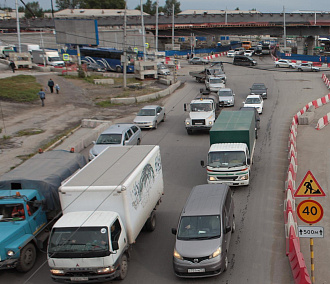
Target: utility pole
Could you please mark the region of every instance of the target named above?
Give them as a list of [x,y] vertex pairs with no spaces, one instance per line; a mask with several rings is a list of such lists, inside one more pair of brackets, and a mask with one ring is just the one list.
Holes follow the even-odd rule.
[[284,23],[283,22],[284,30],[283,35],[284,39],[284,48],[286,52],[286,21],[285,12],[285,8],[283,5],[283,13],[284,19],[283,17]]
[[174,3],[172,6],[172,50],[174,50]]
[[146,54],[145,33],[144,22],[143,13],[143,9],[142,0],[140,0],[140,4],[141,16],[142,34],[143,40],[143,60],[146,61]]
[[18,10],[18,2],[17,0],[15,1],[16,13],[16,17],[17,29],[18,45],[19,49],[19,53],[21,53],[21,46],[20,31],[19,15]]
[[156,2],[156,52],[158,52],[158,15],[159,17],[158,12],[158,0]]
[[127,40],[127,6],[125,1],[124,23],[124,36],[123,53],[124,57],[123,72],[123,85],[124,91],[127,86],[127,79],[126,81],[127,73]]

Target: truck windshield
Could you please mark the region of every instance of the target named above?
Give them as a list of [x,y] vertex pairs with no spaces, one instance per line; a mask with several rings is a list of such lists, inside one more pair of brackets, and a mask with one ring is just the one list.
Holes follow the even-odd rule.
[[109,252],[109,235],[107,227],[74,227],[70,228],[53,228],[49,241],[48,249],[48,253],[50,257],[64,257],[68,255],[71,257],[93,257],[97,256],[106,255],[106,252]]
[[190,105],[191,111],[194,112],[201,112],[210,111],[212,110],[212,106],[211,103],[193,103],[191,104]]
[[223,83],[223,80],[220,78],[210,78],[210,84],[216,84]]
[[17,204],[0,204],[0,222],[16,221],[20,221],[25,219],[25,212],[23,204],[19,203]]
[[97,138],[96,144],[121,144],[122,135],[120,134],[101,134],[98,139]]
[[208,166],[213,167],[232,167],[246,165],[246,156],[244,152],[245,151],[223,151],[219,152],[210,152],[208,155]]
[[59,58],[61,57],[48,57],[49,62],[63,61]]
[[219,238],[221,234],[221,229],[220,231],[221,226],[220,217],[219,215],[207,215],[205,216],[184,216],[181,218],[177,236],[178,239],[183,240],[200,239],[204,239]]

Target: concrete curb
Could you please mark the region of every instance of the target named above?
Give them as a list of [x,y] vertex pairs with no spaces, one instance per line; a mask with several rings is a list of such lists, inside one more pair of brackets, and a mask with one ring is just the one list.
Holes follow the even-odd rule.
[[164,97],[172,93],[183,84],[181,81],[179,81],[174,84],[170,86],[166,89],[155,93],[150,94],[137,97],[119,98],[111,98],[110,102],[114,104],[123,104],[127,105],[136,103],[147,102],[147,101],[159,99],[159,98]]

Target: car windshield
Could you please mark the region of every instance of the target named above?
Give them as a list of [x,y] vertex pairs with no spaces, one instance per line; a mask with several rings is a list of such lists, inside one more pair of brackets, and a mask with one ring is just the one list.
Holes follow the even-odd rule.
[[262,90],[260,89],[265,89],[265,86],[260,84],[255,84],[257,85],[253,85],[252,88],[253,89]]
[[208,166],[213,167],[228,167],[241,166],[246,164],[245,153],[242,151],[223,151],[219,152],[210,152],[208,155]]
[[164,65],[158,65],[158,69],[166,69],[166,66]]
[[221,224],[219,215],[208,215],[204,216],[184,216],[181,218],[177,236],[177,238],[181,240],[200,239],[206,239],[219,238],[221,234]]
[[70,228],[54,228],[49,239],[48,253],[60,256],[60,254],[64,255],[69,253],[73,256],[78,252],[81,258],[81,254],[92,257],[94,253],[99,254],[101,253],[106,254],[109,249],[109,236],[107,227],[74,227]]
[[223,83],[223,80],[220,78],[210,78],[210,83],[213,84]]
[[230,91],[219,91],[219,96],[221,97],[225,97],[232,96],[232,92]]
[[245,104],[260,104],[261,102],[259,98],[247,98],[245,102]]
[[137,116],[155,116],[156,114],[156,110],[154,109],[142,109],[138,112]]
[[191,111],[193,112],[197,112],[210,111],[212,110],[212,106],[211,103],[193,103],[189,106],[191,107]]
[[98,139],[97,138],[96,144],[121,144],[122,135],[120,134],[101,134]]

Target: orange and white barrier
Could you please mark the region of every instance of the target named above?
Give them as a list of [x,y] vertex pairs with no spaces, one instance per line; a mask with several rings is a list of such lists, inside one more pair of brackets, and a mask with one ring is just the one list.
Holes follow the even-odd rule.
[[206,59],[210,59],[208,60],[212,59],[224,56],[228,55],[227,54],[227,52],[223,52],[215,54],[208,56],[202,58]]

